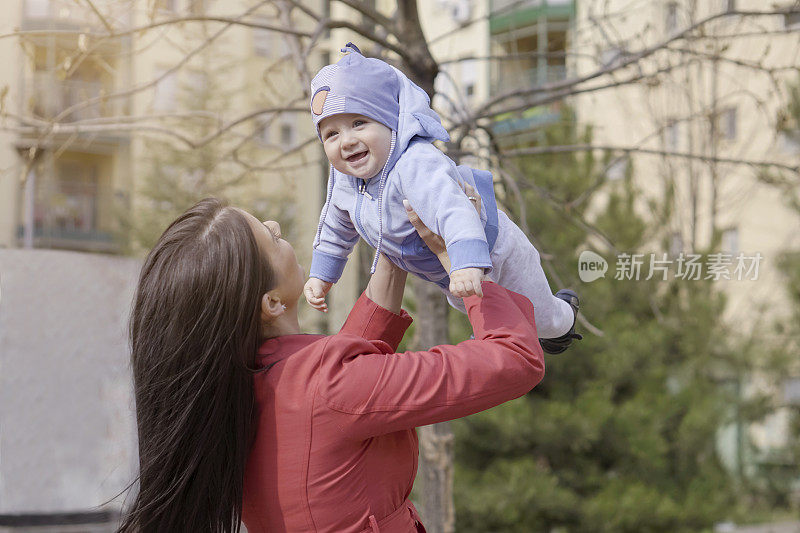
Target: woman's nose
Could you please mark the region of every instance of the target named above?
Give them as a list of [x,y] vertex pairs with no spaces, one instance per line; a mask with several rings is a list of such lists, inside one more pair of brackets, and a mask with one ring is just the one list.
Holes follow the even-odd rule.
[[269,230],[275,234],[280,238],[282,237],[281,229],[279,223],[275,221],[269,220],[271,221],[266,221],[262,223],[269,229]]

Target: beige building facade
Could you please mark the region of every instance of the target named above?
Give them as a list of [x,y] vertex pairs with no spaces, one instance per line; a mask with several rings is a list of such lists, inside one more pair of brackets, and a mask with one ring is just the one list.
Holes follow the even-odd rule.
[[[631,66],[615,71],[615,79],[624,79],[661,70],[647,83],[635,83],[615,89],[589,92],[575,99],[580,120],[594,126],[596,144],[624,148],[643,148],[651,153],[633,155],[639,186],[649,195],[662,198],[673,193],[673,241],[666,252],[717,251],[732,255],[761,253],[762,258],[757,281],[720,280],[730,297],[729,319],[746,331],[763,326],[762,319],[779,317],[788,309],[777,260],[784,251],[800,249],[800,218],[785,202],[785,189],[763,179],[767,173],[786,175],[790,181],[797,176],[778,165],[796,166],[800,147],[777,131],[776,122],[785,106],[788,83],[797,83],[795,55],[800,33],[792,17],[779,16],[746,17],[735,14],[737,10],[756,12],[763,9],[763,2],[739,0],[708,2],[644,2],[627,9],[624,2],[580,3],[574,31],[575,74],[580,76],[624,63],[636,52],[652,47],[661,49]],[[686,40],[675,37],[698,23],[706,27],[704,38]],[[761,305],[766,306],[766,314],[758,317]],[[758,165],[763,162],[775,162],[778,166]]]
[[[788,319],[791,312],[785,277],[779,267],[783,253],[800,250],[800,215],[787,201],[797,191],[797,173],[790,170],[800,159],[800,144],[777,130],[787,104],[788,85],[798,83],[796,51],[800,42],[800,29],[797,14],[742,16],[738,12],[755,13],[790,7],[790,3],[766,5],[756,0],[723,0],[707,2],[657,1],[632,4],[623,1],[579,2],[573,37],[575,75],[580,76],[626,63],[638,51],[653,48],[658,50],[630,66],[616,70],[613,81],[660,71],[646,83],[635,83],[615,89],[588,92],[575,100],[580,120],[594,126],[596,144],[624,148],[643,148],[648,154],[631,152],[637,184],[650,198],[672,198],[671,243],[653,243],[652,253],[668,252],[670,260],[693,253],[716,253],[722,275],[716,281],[727,295],[726,321],[739,333],[770,338],[776,347],[786,347],[788,339],[769,335],[775,320]],[[786,445],[787,410],[746,432],[756,447],[742,451],[744,437],[731,425],[720,442],[731,466],[745,456],[745,461],[770,461],[770,450]],[[800,374],[793,374],[781,383],[768,383],[756,376],[742,390],[771,390],[784,404],[797,403]],[[693,27],[703,27],[694,40],[678,38]],[[771,346],[761,342],[751,356],[757,358]],[[742,276],[736,269],[740,260],[746,262],[749,273]],[[702,276],[715,276],[706,260]],[[610,182],[621,177],[609,172]]]
[[[300,50],[294,39],[260,27],[212,21],[188,20],[179,24],[162,24],[174,18],[223,17],[244,13],[246,21],[306,31],[313,29],[307,21],[290,19],[272,4],[253,9],[253,3],[188,0],[107,0],[92,2],[98,11],[69,0],[16,0],[7,6],[3,33],[20,29],[19,37],[0,39],[0,64],[3,71],[3,110],[22,120],[21,125],[0,131],[0,248],[45,248],[117,254],[143,253],[130,226],[158,210],[158,201],[150,193],[159,171],[185,189],[210,178],[194,172],[181,172],[180,163],[167,160],[154,167],[157,159],[180,159],[180,151],[220,158],[226,161],[213,171],[221,193],[258,216],[279,219],[287,236],[295,244],[300,262],[307,267],[320,207],[324,199],[327,171],[306,110],[307,80],[297,74],[296,63]],[[332,297],[335,302],[329,315],[305,312],[302,319],[311,329],[336,330],[355,300],[357,269],[350,267]],[[312,71],[328,61],[328,53],[304,59]],[[312,2],[314,9],[324,10],[326,2]]]

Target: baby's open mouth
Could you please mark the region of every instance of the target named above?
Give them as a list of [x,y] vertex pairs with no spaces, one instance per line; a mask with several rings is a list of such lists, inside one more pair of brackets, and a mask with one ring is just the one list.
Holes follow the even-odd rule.
[[346,158],[347,161],[352,163],[360,160],[364,158],[368,153],[368,151],[362,151],[364,152],[359,152],[350,156]]

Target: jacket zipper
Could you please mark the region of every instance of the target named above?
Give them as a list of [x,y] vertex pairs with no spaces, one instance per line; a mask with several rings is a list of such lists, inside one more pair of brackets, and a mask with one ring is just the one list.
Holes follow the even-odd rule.
[[358,189],[356,209],[355,210],[355,224],[358,231],[361,236],[370,246],[375,247],[367,238],[362,224],[361,223],[361,216],[362,204],[364,196],[368,196],[371,200],[372,198],[366,191],[366,180],[359,180],[360,182]]
[[373,200],[373,197],[366,191],[367,183],[366,185],[366,180],[360,180],[361,182],[359,186],[359,193],[367,197],[371,200]]

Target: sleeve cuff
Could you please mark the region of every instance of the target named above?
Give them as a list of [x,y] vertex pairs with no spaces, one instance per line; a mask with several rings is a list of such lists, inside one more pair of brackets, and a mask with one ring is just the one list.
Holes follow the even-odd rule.
[[322,252],[318,250],[314,250],[312,254],[312,259],[309,276],[333,283],[337,282],[341,276],[348,258],[339,257]]
[[488,245],[486,241],[479,239],[469,239],[455,242],[448,246],[447,250],[451,263],[450,273],[456,270],[467,268],[484,268],[488,274],[492,267]]
[[412,317],[403,309],[400,314],[396,314],[380,306],[368,298],[365,293],[362,293],[347,318],[340,332],[359,336],[368,340],[381,340],[389,344],[393,351],[396,350],[406,331],[412,322]]

